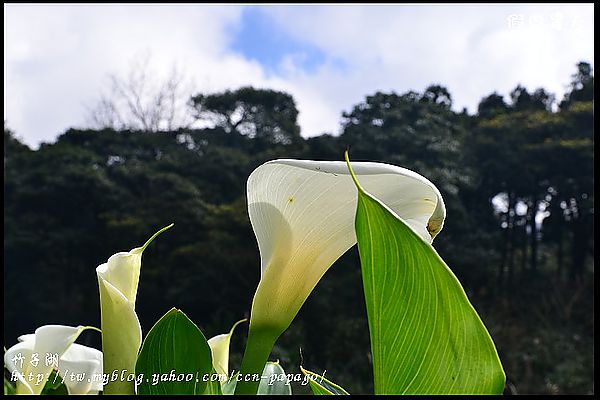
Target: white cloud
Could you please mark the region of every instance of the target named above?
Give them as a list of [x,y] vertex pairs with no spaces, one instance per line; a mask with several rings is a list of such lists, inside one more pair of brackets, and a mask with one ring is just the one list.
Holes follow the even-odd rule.
[[[303,123],[304,132],[310,134],[325,130],[336,130],[341,109],[348,110],[367,95],[379,90],[403,92],[411,89],[421,91],[431,82],[446,85],[453,96],[455,110],[466,106],[472,113],[481,98],[495,90],[507,95],[519,82],[531,90],[541,86],[562,97],[577,62],[582,60],[593,61],[593,5],[575,6],[548,5],[526,6],[512,5],[458,6],[393,5],[377,6],[346,5],[314,7],[295,6],[264,7],[276,24],[298,40],[309,42],[331,57],[341,59],[347,64],[347,68],[337,68],[332,64],[309,75],[300,70],[291,70],[286,78],[302,87],[307,100],[302,108],[305,112]],[[331,106],[321,122],[313,119],[310,98],[326,96]],[[523,25],[511,29],[508,24],[510,15],[523,16]],[[556,26],[558,17],[562,18],[562,26]]]
[[[276,28],[301,41],[320,49],[327,57],[325,64],[308,72],[299,67],[301,59],[296,55],[286,56],[277,72],[269,73],[259,64],[231,51],[230,45],[239,29],[243,8],[235,6],[176,5],[172,6],[29,6],[7,5],[5,9],[5,120],[28,144],[36,146],[41,140],[51,140],[67,128],[83,123],[84,105],[99,95],[107,72],[125,73],[133,56],[150,50],[154,67],[167,74],[174,61],[193,77],[198,91],[212,92],[251,84],[290,92],[296,99],[300,113],[299,120],[304,136],[338,131],[341,112],[347,110],[377,90],[403,92],[410,89],[422,91],[430,82],[446,85],[454,98],[455,108],[467,107],[473,111],[481,97],[495,90],[506,94],[520,82],[530,89],[542,86],[561,96],[577,61],[593,59],[593,6],[530,6],[508,5],[469,6],[357,6],[262,6]],[[523,27],[508,29],[509,15],[523,15]],[[561,15],[565,24],[560,31],[553,26],[556,15]],[[529,19],[541,17],[542,21],[533,26]]]
[[43,140],[51,140],[69,127],[81,124],[85,113],[84,105],[92,103],[106,84],[107,73],[125,74],[132,60],[148,51],[151,55],[152,67],[166,75],[175,62],[197,80],[200,87],[220,87],[233,76],[261,76],[260,67],[246,62],[226,52],[232,32],[241,15],[238,7],[158,6],[30,6],[10,5],[5,7],[6,22],[5,27],[5,119],[10,127],[30,145],[36,145]]

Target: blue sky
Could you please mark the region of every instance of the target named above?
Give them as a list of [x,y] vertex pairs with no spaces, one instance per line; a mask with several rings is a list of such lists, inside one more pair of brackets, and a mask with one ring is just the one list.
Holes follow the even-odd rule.
[[248,85],[285,91],[293,95],[299,110],[299,121],[304,137],[326,133],[338,134],[341,115],[376,91],[423,91],[429,84],[438,83],[448,88],[454,99],[453,109],[475,111],[481,97],[495,91],[507,95],[519,83],[531,90],[544,87],[562,98],[578,60],[594,61],[593,5],[530,4],[458,5],[266,5],[260,6],[187,4],[183,5],[5,5],[5,122],[30,146],[37,147],[42,141],[52,141],[68,128],[89,126],[88,111],[108,89],[108,75],[126,76],[134,63],[143,60],[155,82],[163,82],[175,66],[185,78],[186,84],[180,98],[182,116],[188,96],[198,92],[211,93]]
[[280,65],[286,56],[297,56],[298,66],[308,72],[312,72],[325,61],[326,54],[317,47],[294,38],[274,24],[273,17],[266,13],[263,7],[250,7],[243,9],[239,27],[236,31],[230,48],[250,60],[255,60],[261,64],[269,74],[280,73]]

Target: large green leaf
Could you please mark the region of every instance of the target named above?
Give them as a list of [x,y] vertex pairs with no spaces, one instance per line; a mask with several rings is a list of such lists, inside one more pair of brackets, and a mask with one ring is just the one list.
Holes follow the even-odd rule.
[[359,191],[355,225],[361,264],[371,341],[375,394],[464,394],[468,393],[501,394],[505,383],[505,375],[492,339],[467,297],[458,280],[433,247],[419,236],[385,205],[362,189],[354,176]]
[[323,376],[307,370],[301,367],[300,366],[301,371],[305,376],[312,390],[314,395],[350,395],[347,391],[340,386],[323,377]]
[[[205,392],[208,383],[202,378],[209,375],[213,371],[211,351],[205,337],[195,324],[181,311],[173,308],[162,317],[150,330],[143,343],[136,365],[136,375],[143,374],[143,379],[137,390],[137,394],[200,394]],[[158,383],[154,384],[153,377],[158,377]],[[193,376],[192,380],[186,381],[189,376]],[[176,380],[183,376],[181,381]]]

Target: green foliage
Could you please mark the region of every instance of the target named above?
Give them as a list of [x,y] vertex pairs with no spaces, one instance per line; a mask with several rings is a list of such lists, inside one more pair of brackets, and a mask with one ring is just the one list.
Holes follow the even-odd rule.
[[577,102],[588,102],[593,100],[594,94],[594,77],[592,73],[592,67],[590,63],[586,62],[579,62],[577,65],[577,72],[572,75],[571,90],[565,95],[565,99],[561,102],[560,107],[565,109],[570,108],[573,104],[577,104]]
[[293,98],[288,94],[271,90],[257,89],[250,87],[244,87],[234,91],[226,91],[222,93],[208,95],[198,94],[191,99],[191,104],[195,111],[197,119],[210,122],[229,133],[235,131],[268,143],[281,143],[286,145],[295,144],[300,140],[300,129],[296,122],[298,113]]
[[541,87],[530,94],[525,87],[518,85],[510,94],[510,96],[512,101],[511,108],[516,111],[551,111],[554,101],[554,96],[548,93]]
[[68,390],[66,386],[63,382],[63,378],[58,374],[56,370],[53,370],[50,374],[46,383],[40,395],[69,395]]
[[[206,385],[206,387],[203,393],[201,394],[208,395],[222,395],[223,393],[222,387],[220,381],[216,380],[209,379],[209,380]],[[217,373],[213,367],[210,377],[211,376],[216,377]]]
[[505,102],[503,96],[495,92],[494,92],[481,100],[478,106],[478,115],[481,117],[489,117],[495,114],[499,114],[504,113],[508,111],[509,107]]
[[4,395],[12,395],[16,394],[16,391],[14,386],[5,376],[4,379]]
[[[204,393],[207,388],[207,380],[203,378],[209,376],[213,370],[211,351],[206,339],[200,330],[182,311],[173,308],[168,312],[154,325],[145,338],[136,363],[136,375],[143,375],[142,383],[137,387],[137,394],[197,394]],[[154,375],[158,375],[158,383],[153,383]],[[215,389],[211,386],[208,392],[213,393]],[[173,379],[170,374],[174,375]],[[191,375],[192,379],[188,379]]]
[[341,387],[327,379],[323,376],[304,369],[305,368],[300,367],[301,370],[305,377],[307,378],[312,391],[316,395],[349,395],[349,393]]
[[291,395],[292,393],[290,383],[284,370],[278,362],[268,362],[265,366],[262,376],[266,378],[261,379],[257,393],[263,395]]
[[501,394],[504,387],[505,376],[494,345],[484,325],[468,300],[462,287],[452,272],[430,244],[426,242],[386,207],[363,191],[358,182],[358,201],[355,224],[363,276],[363,281],[371,339],[376,394]]

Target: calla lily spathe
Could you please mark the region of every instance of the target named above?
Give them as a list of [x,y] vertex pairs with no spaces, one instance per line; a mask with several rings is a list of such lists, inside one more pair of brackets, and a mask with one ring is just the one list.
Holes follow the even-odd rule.
[[[140,274],[142,254],[146,248],[159,234],[173,226],[172,224],[155,233],[143,246],[135,248],[128,252],[120,252],[110,257],[106,263],[100,265],[96,269],[99,284],[101,311],[102,341],[102,349],[104,356],[104,373],[111,375],[115,371],[120,376],[123,372],[126,376],[134,373],[137,357],[142,341],[141,327],[135,309],[135,304]],[[108,383],[103,390],[107,394],[135,394],[135,384],[132,380],[126,381],[116,380]]]
[[[246,318],[235,323],[228,333],[217,335],[208,340],[208,342],[211,352],[213,363],[213,367],[220,377],[229,377],[229,358],[231,338],[236,327],[240,324],[246,321]],[[228,379],[220,379],[222,384]]]
[[[247,180],[247,196],[249,217],[257,240],[261,258],[261,277],[252,304],[248,340],[241,368],[241,374],[257,373],[262,370],[276,340],[290,324],[307,298],[323,275],[335,261],[357,242],[354,226],[358,195],[346,162],[281,159],[268,162],[254,170]],[[439,190],[429,180],[411,170],[387,164],[368,162],[354,162],[353,168],[365,189],[393,211],[425,241],[431,242],[443,227],[445,216],[445,206]],[[236,394],[255,394],[258,385],[253,382],[238,382]]]
[[[251,314],[251,325],[273,326],[282,332],[287,328],[308,296],[329,267],[357,241],[354,228],[354,222],[357,199],[357,191],[345,162],[314,161],[283,159],[268,162],[258,167],[248,178],[247,187],[248,209],[250,218],[258,243],[261,259],[261,278],[253,302]],[[352,162],[353,169],[366,190],[390,208],[424,240],[430,242],[442,228],[445,217],[445,207],[439,190],[426,178],[408,169],[386,164],[370,162]]]
[[[17,373],[16,394],[40,394],[43,389],[52,370],[57,369],[60,373],[65,372],[66,376],[61,376],[70,394],[97,394],[102,388],[102,353],[96,349],[74,343],[80,333],[89,327],[74,327],[58,325],[47,325],[39,328],[32,334],[23,335],[18,338],[19,342],[6,351],[4,358],[4,362],[10,373]],[[55,354],[58,358],[58,366],[52,362],[52,358]],[[80,375],[83,379],[71,379],[72,373],[76,376]],[[46,356],[51,362],[47,362]]]

